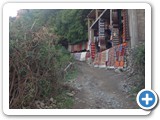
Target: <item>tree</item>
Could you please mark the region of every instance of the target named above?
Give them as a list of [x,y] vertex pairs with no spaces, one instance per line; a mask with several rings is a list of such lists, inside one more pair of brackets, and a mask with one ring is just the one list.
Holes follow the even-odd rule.
[[40,29],[44,26],[48,28],[52,34],[56,34],[59,36],[59,40],[65,40],[69,42],[70,43],[75,43],[80,41],[87,40],[87,30],[88,32],[87,25],[86,17],[90,10],[88,9],[62,9],[64,10],[58,9],[44,9],[46,10],[40,9],[21,9],[23,10],[19,10],[17,18],[10,18],[10,40],[15,39],[20,40],[24,40],[29,39],[31,38],[27,36],[27,33],[31,31],[34,32],[38,31]]
[[87,38],[87,30],[88,32],[87,26],[86,17],[90,10],[88,9],[83,9],[85,10],[79,9],[69,9],[67,10],[61,10],[57,15],[55,19],[55,23],[54,28],[55,32],[60,36],[60,39],[65,39],[70,43],[74,43],[88,39]]

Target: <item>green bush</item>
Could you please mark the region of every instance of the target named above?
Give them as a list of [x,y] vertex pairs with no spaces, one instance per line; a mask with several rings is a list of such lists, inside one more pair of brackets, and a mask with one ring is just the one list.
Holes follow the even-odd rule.
[[145,46],[144,44],[140,44],[138,45],[134,48],[131,50],[130,55],[130,61],[129,61],[131,66],[130,67],[130,72],[129,74],[131,75],[129,75],[132,81],[133,86],[131,90],[131,93],[137,94],[140,90],[145,88]]
[[60,83],[63,79],[65,74],[64,72],[64,68],[73,60],[68,51],[61,46],[55,45],[53,44],[53,40],[49,36],[47,31],[39,31],[37,36],[32,37],[31,39],[19,41],[14,40],[10,40],[10,50],[9,57],[10,63],[9,68],[10,66],[9,75],[10,75],[9,84],[10,84],[9,88],[10,94],[9,92],[10,98],[9,100],[10,104],[10,108],[22,108],[22,106],[28,106],[32,105],[34,100],[37,99],[42,99],[48,97],[55,97],[60,86]]
[[133,65],[135,69],[135,72],[139,74],[140,75],[145,76],[145,45],[143,44],[141,44],[139,45],[133,49],[133,58],[132,56],[133,60]]

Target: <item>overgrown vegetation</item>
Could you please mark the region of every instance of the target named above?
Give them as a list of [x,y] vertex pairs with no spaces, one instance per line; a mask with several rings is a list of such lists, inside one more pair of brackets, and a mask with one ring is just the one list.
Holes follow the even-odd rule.
[[87,18],[86,20],[87,14],[91,11],[88,9],[70,9],[66,10],[61,10],[58,14],[55,19],[55,24],[54,28],[56,33],[57,33],[58,36],[59,34],[59,39],[63,40],[67,40],[70,43],[75,43],[81,41],[83,41],[87,39],[87,30],[88,32],[87,23]]
[[144,44],[140,44],[138,45],[130,51],[129,62],[130,63],[129,68],[129,74],[128,76],[132,83],[132,88],[130,92],[131,92],[131,93],[136,95],[140,90],[145,88],[145,46]]
[[48,33],[46,29],[46,31],[42,30],[43,31],[38,31],[38,36],[34,36],[31,40],[23,41],[11,41],[10,44],[10,108],[20,108],[23,106],[31,106],[31,105],[35,99],[41,99],[47,97],[52,97],[57,95],[58,93],[57,92],[64,77],[64,71],[65,67],[70,63],[68,62],[72,62],[73,60],[70,55],[64,48],[57,45],[54,45],[51,39],[48,39]]
[[49,31],[55,35],[56,33],[57,38],[59,41],[64,40],[68,41],[70,43],[74,43],[79,41],[83,41],[87,39],[87,30],[88,32],[87,23],[87,18],[86,20],[87,15],[90,11],[90,9],[62,9],[64,10],[58,9],[47,9],[45,10],[41,9],[37,10],[29,9],[24,9],[19,11],[18,16],[17,18],[10,18],[10,35],[13,36],[9,38],[12,39],[18,39],[25,40],[26,38],[26,34],[31,31],[38,31],[43,26],[49,28]]
[[[9,57],[9,103],[10,107],[15,109],[20,108],[69,108],[73,103],[73,99],[65,94],[67,92],[72,92],[68,89],[64,88],[63,81],[75,76],[74,69],[67,69],[68,72],[64,71],[67,66],[74,61],[69,52],[65,48],[58,44],[57,40],[66,39],[71,43],[77,40],[84,40],[86,36],[85,29],[86,29],[84,17],[87,16],[81,16],[82,14],[85,15],[84,12],[87,13],[85,10],[20,10],[17,18],[10,18],[10,32],[9,36],[10,40]],[[52,103],[54,100],[58,101],[54,105],[49,107],[44,105],[43,101],[46,101],[51,98]],[[70,18],[74,16],[76,22],[73,22],[73,18]],[[63,26],[66,29],[62,29]],[[42,100],[43,102],[38,102]],[[71,75],[71,77],[68,76]]]

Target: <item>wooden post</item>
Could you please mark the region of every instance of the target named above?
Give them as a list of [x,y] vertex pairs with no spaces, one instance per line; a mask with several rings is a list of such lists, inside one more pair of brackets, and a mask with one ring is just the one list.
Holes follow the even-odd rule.
[[112,29],[112,9],[110,9],[110,26]]
[[91,25],[90,18],[88,18],[88,41],[90,38],[90,27]]
[[[113,27],[112,23],[113,25],[112,18],[112,9],[110,9],[110,27],[109,27],[111,31],[111,38],[110,38],[112,41],[113,43]],[[113,44],[112,43],[112,45],[113,45]]]
[[[136,9],[129,9],[127,14],[127,10],[124,10],[124,13],[126,14],[124,14],[126,18],[125,19],[126,21],[124,21],[125,27],[126,28],[122,28],[126,30],[124,32],[125,36],[125,39],[123,40],[127,40],[130,39],[131,48],[134,48],[137,43],[138,45],[138,33],[137,18],[137,14]],[[129,22],[129,26],[126,25],[128,24],[127,21]],[[126,19],[128,19],[129,16],[129,21]]]
[[98,17],[98,10],[96,9],[95,13],[96,11],[96,20]]

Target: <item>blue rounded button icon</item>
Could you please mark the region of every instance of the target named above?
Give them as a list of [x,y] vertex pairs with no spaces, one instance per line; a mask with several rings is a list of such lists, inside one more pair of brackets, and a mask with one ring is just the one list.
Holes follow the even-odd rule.
[[152,90],[148,90],[144,89],[140,91],[137,95],[137,102],[138,104],[142,109],[149,110],[155,107],[157,103],[157,94]]

